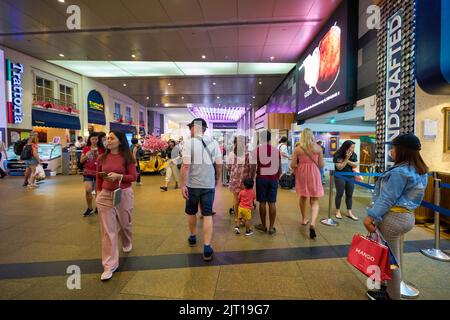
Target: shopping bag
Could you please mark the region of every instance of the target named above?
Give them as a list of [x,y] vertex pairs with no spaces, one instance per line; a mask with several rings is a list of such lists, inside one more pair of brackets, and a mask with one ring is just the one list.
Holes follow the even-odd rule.
[[389,254],[389,250],[387,246],[362,235],[356,233],[353,238],[347,258],[347,261],[362,273],[368,277],[373,276],[374,270],[374,266],[379,268],[380,281],[391,280],[391,274]]
[[36,168],[35,178],[39,181],[44,180],[45,180],[46,177],[45,172],[41,164],[39,164]]

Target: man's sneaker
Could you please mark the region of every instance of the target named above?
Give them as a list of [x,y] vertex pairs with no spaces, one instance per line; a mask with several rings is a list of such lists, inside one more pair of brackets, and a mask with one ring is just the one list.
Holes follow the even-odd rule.
[[246,236],[250,236],[253,235],[253,230],[251,229],[247,230],[246,230],[245,234]]
[[195,246],[197,241],[196,238],[196,236],[195,235],[191,235],[188,239],[188,242],[190,246]]
[[85,213],[82,215],[85,217],[87,217],[93,214],[93,210],[88,208],[89,209],[86,209]]
[[255,226],[255,229],[265,233],[267,233],[267,229],[264,225],[260,224],[259,224]]
[[168,190],[168,188],[166,187],[160,187],[161,190],[167,192]]
[[276,228],[273,228],[269,229],[269,233],[268,231],[269,235],[272,235],[276,233]]
[[235,226],[234,228],[235,234],[239,235],[240,234],[240,230],[239,226]]
[[123,252],[126,253],[130,253],[132,250],[132,244],[131,244],[127,247],[123,247]]
[[27,187],[29,184],[29,182],[24,182],[22,186],[25,187]]
[[208,245],[207,247],[205,244],[204,248],[203,259],[205,261],[211,261],[213,257],[213,251],[212,247]]
[[386,291],[380,290],[374,291],[376,290],[368,290],[366,294],[370,300],[391,300],[388,295]]

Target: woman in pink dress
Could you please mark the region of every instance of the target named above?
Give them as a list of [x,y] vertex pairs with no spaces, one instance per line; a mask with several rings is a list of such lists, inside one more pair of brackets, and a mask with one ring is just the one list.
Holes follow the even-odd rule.
[[324,191],[322,183],[320,169],[324,167],[322,148],[315,143],[313,132],[308,128],[302,131],[299,145],[295,150],[292,159],[291,167],[295,170],[296,182],[296,191],[300,199],[299,203],[302,216],[302,225],[307,225],[308,223],[306,209],[308,197],[310,200],[311,209],[310,238],[313,239],[316,237],[315,227],[317,218],[319,213],[319,198],[324,195]]
[[246,178],[254,179],[256,169],[255,166],[250,164],[247,146],[247,138],[244,136],[239,136],[234,138],[234,146],[232,151],[227,155],[227,169],[230,173],[229,184],[229,189],[232,193],[234,197],[233,207],[230,213],[234,213],[235,217],[235,234],[239,232],[238,210],[239,204],[239,195],[240,191],[245,189],[243,182]]

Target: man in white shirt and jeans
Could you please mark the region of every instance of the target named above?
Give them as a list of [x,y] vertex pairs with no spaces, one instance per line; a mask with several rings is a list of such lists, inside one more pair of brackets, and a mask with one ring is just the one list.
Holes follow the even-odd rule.
[[213,220],[212,220],[215,189],[219,182],[222,175],[222,166],[223,162],[218,143],[212,138],[204,135],[208,125],[204,119],[198,118],[192,121],[188,126],[191,131],[191,138],[186,141],[182,153],[183,159],[183,163],[181,171],[181,188],[183,197],[186,199],[186,207],[185,211],[188,216],[188,222],[190,233],[188,240],[189,246],[195,246],[197,241],[196,234],[197,212],[200,205],[203,218],[204,248],[203,259],[206,261],[211,261],[213,256],[213,250],[211,245],[213,230]]

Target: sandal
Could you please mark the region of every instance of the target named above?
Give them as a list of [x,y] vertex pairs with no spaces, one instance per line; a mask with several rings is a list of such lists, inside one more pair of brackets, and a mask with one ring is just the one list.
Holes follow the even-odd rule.
[[359,221],[359,218],[355,216],[353,216],[347,215],[348,218],[354,221]]

